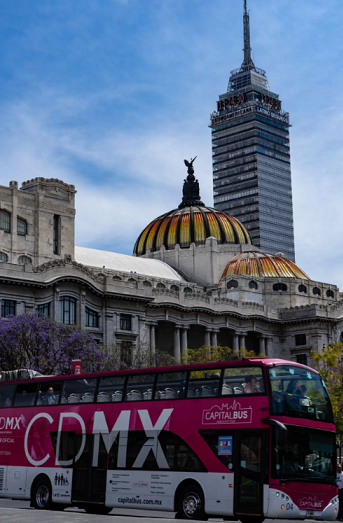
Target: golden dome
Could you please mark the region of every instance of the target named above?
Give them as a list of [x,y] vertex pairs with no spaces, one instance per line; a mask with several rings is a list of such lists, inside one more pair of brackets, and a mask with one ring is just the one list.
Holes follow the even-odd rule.
[[222,278],[233,275],[247,275],[257,277],[285,277],[298,278],[310,280],[310,279],[296,264],[279,254],[275,255],[263,252],[253,251],[242,253],[233,257],[227,265],[223,273]]
[[200,245],[205,244],[207,237],[213,237],[217,239],[219,243],[252,244],[248,231],[245,228],[239,221],[228,214],[222,211],[201,205],[191,206],[173,210],[155,219],[146,227],[137,239],[134,249],[134,254],[141,256],[145,254],[147,250],[157,251],[163,246],[169,250],[174,249],[177,244],[182,248],[188,248],[193,243]]
[[136,242],[133,253],[138,256],[142,256],[148,251],[159,251],[163,245],[167,250],[173,250],[177,244],[182,248],[189,248],[191,244],[200,245],[205,244],[207,238],[214,237],[219,243],[252,244],[249,234],[243,225],[236,219],[222,211],[205,206],[200,197],[198,180],[195,178],[193,164],[196,157],[188,161],[184,159],[188,175],[183,184],[183,197],[179,207],[155,219],[141,233]]

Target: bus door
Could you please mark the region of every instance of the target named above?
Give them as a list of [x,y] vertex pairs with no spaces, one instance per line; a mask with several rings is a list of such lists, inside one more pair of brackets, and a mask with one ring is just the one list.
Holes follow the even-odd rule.
[[[72,493],[72,501],[101,503],[105,503],[106,481],[108,455],[101,437],[96,465],[93,467],[94,434],[87,434],[84,449],[79,459],[74,461],[73,468]],[[81,445],[82,435],[76,433],[74,449],[74,458],[77,454]]]
[[260,430],[253,431],[247,430],[235,432],[234,471],[234,514],[237,516],[243,515],[252,516],[259,516],[263,515],[263,488],[265,473],[267,469],[267,460],[269,444],[268,436],[269,432]]

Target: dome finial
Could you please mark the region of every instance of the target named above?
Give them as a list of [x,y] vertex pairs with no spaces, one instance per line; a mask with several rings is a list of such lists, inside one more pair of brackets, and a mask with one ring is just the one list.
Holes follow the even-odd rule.
[[197,156],[189,161],[184,160],[184,162],[188,169],[187,168],[188,175],[186,180],[184,180],[183,191],[183,196],[182,201],[179,206],[179,210],[180,209],[194,205],[199,206],[204,206],[204,203],[200,200],[199,187],[199,181],[195,178],[194,173],[193,163],[197,157]]

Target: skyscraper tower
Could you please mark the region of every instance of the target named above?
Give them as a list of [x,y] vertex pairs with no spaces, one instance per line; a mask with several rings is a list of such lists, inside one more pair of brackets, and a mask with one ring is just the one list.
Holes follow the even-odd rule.
[[232,71],[226,93],[218,97],[217,110],[211,116],[213,167],[214,193],[214,207],[223,210],[238,218],[248,230],[255,245],[270,253],[282,252],[291,260],[295,260],[289,137],[289,113],[282,111],[280,97],[270,90],[265,71],[256,67],[251,57],[249,17],[246,0],[244,0],[243,26],[244,30],[244,57],[241,67]]

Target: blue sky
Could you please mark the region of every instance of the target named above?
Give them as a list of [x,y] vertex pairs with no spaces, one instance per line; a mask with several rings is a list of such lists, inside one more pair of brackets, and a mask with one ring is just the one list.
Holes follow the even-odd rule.
[[[231,70],[240,66],[243,57],[242,0],[44,0],[0,0],[0,150],[2,169],[1,184],[8,185],[10,180],[24,181],[39,176],[59,178],[77,188],[76,245],[131,254],[137,236],[153,218],[178,206],[181,200],[183,180],[186,174],[183,159],[198,156],[195,165],[203,202],[213,206],[209,115],[215,109],[218,95],[225,92]],[[338,0],[248,0],[253,58],[256,65],[266,70],[271,90],[279,94],[285,110],[290,111],[293,194],[297,264],[313,279],[336,284],[343,290],[342,256],[343,192],[343,106],[340,92],[343,81],[343,3]]]

